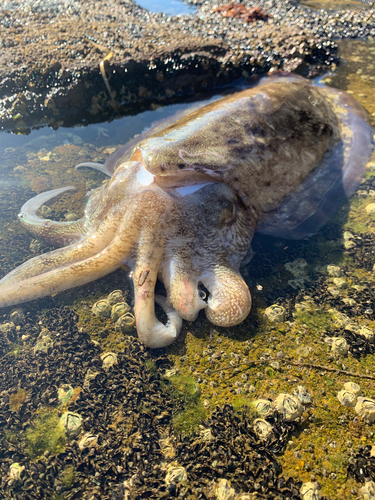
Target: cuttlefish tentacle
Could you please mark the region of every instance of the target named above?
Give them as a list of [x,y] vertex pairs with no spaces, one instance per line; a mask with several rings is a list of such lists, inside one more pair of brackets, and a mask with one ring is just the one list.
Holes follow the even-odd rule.
[[137,259],[133,275],[135,306],[135,313],[138,335],[141,341],[151,348],[164,347],[172,343],[178,337],[182,324],[182,320],[166,298],[158,297],[158,302],[167,314],[169,320],[165,326],[155,316],[155,286],[159,269],[165,252],[166,238],[166,226],[165,219],[170,212],[175,202],[160,189],[160,192],[152,191],[153,195],[149,200],[143,200],[142,208],[146,214],[138,240],[138,248]]
[[84,260],[97,254],[106,248],[112,241],[121,223],[123,216],[117,213],[105,219],[96,227],[90,227],[90,233],[77,243],[34,257],[15,269],[0,281],[0,292],[2,286],[8,286],[14,283],[29,279],[72,264]]
[[43,204],[52,199],[69,190],[74,190],[74,186],[69,186],[42,193],[30,199],[23,205],[19,214],[19,218],[21,225],[31,233],[35,237],[43,240],[48,244],[55,246],[65,246],[79,241],[85,234],[85,217],[76,221],[64,222],[53,221],[49,219],[43,219],[36,216],[37,212]]
[[[133,209],[129,210],[124,214],[120,226],[115,219],[112,229],[107,227],[107,237],[112,241],[104,248],[89,257],[76,261],[75,245],[70,249],[65,247],[66,257],[65,265],[60,265],[50,261],[46,268],[55,267],[55,268],[41,274],[39,269],[31,278],[18,279],[15,284],[9,274],[0,284],[0,302],[3,307],[28,301],[38,297],[42,297],[55,294],[64,290],[85,284],[100,278],[118,269],[129,257],[130,252],[139,240],[139,234],[144,216],[137,206],[144,206],[146,197],[150,198],[150,193],[144,190],[134,197]],[[24,276],[34,271],[26,267]],[[151,191],[151,198],[155,197],[155,193]],[[28,261],[25,266],[33,261]],[[60,252],[58,250],[50,253]],[[43,261],[39,261],[42,266]]]
[[240,323],[246,318],[250,311],[251,307],[251,296],[248,288],[241,276],[239,272],[224,265],[215,265],[201,280],[204,285],[210,292],[210,296],[208,299],[208,305],[205,311],[208,320],[215,325],[227,327],[234,326]]

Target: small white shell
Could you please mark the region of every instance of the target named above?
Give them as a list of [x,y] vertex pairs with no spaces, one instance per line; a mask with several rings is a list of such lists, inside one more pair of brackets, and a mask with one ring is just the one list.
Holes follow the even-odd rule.
[[119,318],[116,322],[115,329],[121,331],[124,333],[131,331],[134,329],[136,322],[135,318],[133,314],[129,312],[128,312],[119,317]]
[[281,413],[286,421],[293,421],[297,419],[303,413],[304,409],[297,397],[287,394],[280,393],[275,401],[275,406],[278,412]]
[[265,309],[265,314],[270,321],[277,322],[283,322],[285,319],[286,313],[285,308],[279,305],[275,304]]
[[98,301],[92,306],[92,312],[95,316],[102,317],[110,317],[111,315],[111,307],[107,300],[103,299],[102,299]]
[[343,327],[350,323],[351,321],[350,317],[342,313],[341,313],[334,309],[330,309],[328,312],[332,314],[335,322],[339,327]]
[[327,272],[328,275],[334,277],[340,277],[342,274],[340,267],[339,267],[335,265],[331,264],[326,266],[328,267],[326,268]]
[[0,334],[7,335],[13,333],[15,330],[15,324],[12,322],[7,322],[0,325]]
[[108,295],[107,299],[108,303],[112,306],[117,303],[119,302],[123,302],[124,300],[123,292],[120,290],[114,290]]
[[98,436],[88,433],[86,433],[80,440],[78,444],[79,448],[82,450],[85,448],[93,448],[97,446],[98,442]]
[[13,480],[17,480],[20,479],[21,474],[25,467],[20,465],[19,463],[12,463],[9,468],[9,478]]
[[370,343],[374,343],[375,335],[373,330],[367,327],[362,327],[358,329],[357,334],[363,336],[361,337],[365,337]]
[[113,305],[111,311],[111,317],[112,321],[116,322],[119,318],[123,316],[124,314],[129,312],[131,308],[130,307],[126,302],[118,302]]
[[255,410],[260,416],[265,417],[272,415],[274,413],[274,409],[273,404],[272,402],[266,399],[257,399],[259,400],[255,400],[252,404]]
[[60,403],[60,404],[65,404],[73,397],[74,393],[74,389],[71,385],[67,384],[62,384],[58,389],[58,399]]
[[9,316],[9,320],[15,325],[18,326],[22,325],[25,321],[25,316],[23,310],[19,308],[17,308],[12,310]]
[[367,481],[361,489],[360,487],[360,491],[363,496],[363,500],[375,500],[375,483],[372,481]]
[[210,428],[202,428],[200,431],[200,435],[203,441],[211,441],[213,438],[212,432]]
[[362,391],[359,385],[353,382],[349,382],[351,381],[344,383],[344,389],[347,391],[351,392],[357,396],[359,396],[362,392]]
[[175,441],[173,438],[169,437],[168,438],[162,439],[159,440],[160,450],[165,459],[174,459],[176,455]]
[[168,466],[165,481],[167,485],[173,483],[179,483],[187,480],[187,474],[185,468],[175,463],[173,463]]
[[86,373],[83,386],[85,388],[91,387],[90,386],[91,381],[95,380],[95,379],[99,374],[99,372],[95,372],[89,368]]
[[338,392],[337,397],[340,402],[343,406],[352,407],[356,406],[357,400],[357,395],[347,390],[342,390]]
[[358,397],[357,403],[355,407],[355,412],[365,419],[364,420],[370,423],[374,422],[375,420],[375,400],[374,400],[370,398],[362,397]]
[[328,292],[334,297],[338,297],[340,294],[340,290],[336,287],[332,286],[328,286],[327,289]]
[[82,418],[79,414],[67,411],[61,415],[60,422],[63,426],[65,430],[68,437],[71,438],[77,437],[80,432],[82,427]]
[[347,284],[344,278],[342,278],[336,277],[338,278],[333,278],[332,281],[335,287],[340,288],[346,288]]
[[307,483],[303,483],[300,489],[300,492],[302,500],[319,500],[323,497],[322,496],[320,492],[320,487],[319,483],[315,482],[305,482]]
[[296,396],[299,399],[302,404],[311,404],[313,400],[312,396],[311,395],[307,390],[306,388],[300,385],[293,391],[295,397]]
[[236,494],[234,489],[232,487],[231,489],[231,484],[228,480],[224,479],[221,479],[214,487],[215,498],[218,500],[234,500]]
[[118,360],[117,354],[112,352],[108,352],[104,353],[100,356],[102,361],[103,367],[106,371],[107,370],[114,365],[117,364]]
[[253,427],[254,431],[258,437],[262,440],[265,440],[271,435],[273,431],[273,427],[270,423],[263,419],[256,419],[255,418]]
[[332,337],[330,338],[326,338],[325,340],[331,347],[332,352],[336,353],[337,354],[344,355],[348,354],[349,346],[345,338],[341,337]]

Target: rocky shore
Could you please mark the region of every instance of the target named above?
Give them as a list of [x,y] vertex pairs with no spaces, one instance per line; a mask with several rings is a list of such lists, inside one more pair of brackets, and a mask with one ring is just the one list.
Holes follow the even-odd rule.
[[[115,0],[107,3],[90,0],[83,3],[76,0],[56,0],[52,2],[14,0],[3,2],[0,8],[0,119],[2,128],[25,132],[28,128],[48,124],[53,127],[103,121],[119,114],[137,112],[163,104],[172,103],[228,83],[237,78],[245,78],[272,70],[294,71],[307,76],[319,73],[338,63],[336,40],[343,38],[375,36],[374,15],[375,9],[366,3],[346,2],[344,10],[313,10],[297,3],[280,0],[260,0],[257,4],[266,14],[262,19],[246,22],[243,18],[227,17],[214,9],[221,5],[215,0],[196,2],[196,13],[185,16],[168,16],[161,13],[151,13],[130,0]],[[244,8],[254,7],[252,3],[245,1]]]

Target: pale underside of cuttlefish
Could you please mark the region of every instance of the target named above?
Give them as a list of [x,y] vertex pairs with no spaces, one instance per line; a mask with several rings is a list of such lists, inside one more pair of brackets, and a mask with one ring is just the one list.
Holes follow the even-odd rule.
[[[131,269],[134,288],[136,326],[140,340],[152,348],[167,346],[178,337],[183,320],[194,321],[203,307],[209,321],[218,326],[234,326],[245,319],[251,309],[251,295],[240,273],[240,266],[251,260],[251,241],[255,230],[281,237],[300,238],[313,234],[330,218],[335,210],[358,186],[371,151],[371,131],[364,111],[349,95],[332,89],[315,86],[302,79],[288,76],[265,79],[258,86],[237,92],[185,114],[175,121],[158,126],[120,149],[103,165],[88,163],[79,165],[97,168],[110,176],[108,181],[90,195],[83,218],[73,222],[56,222],[38,218],[37,211],[45,202],[72,187],[67,187],[43,193],[28,201],[21,209],[20,222],[32,234],[59,248],[25,262],[0,281],[0,307],[21,303],[88,283],[106,275],[125,265]],[[169,317],[165,325],[155,316],[155,299]],[[165,284],[166,296],[155,296],[155,285],[158,278]],[[210,292],[207,302],[202,299],[198,284],[202,284]]]

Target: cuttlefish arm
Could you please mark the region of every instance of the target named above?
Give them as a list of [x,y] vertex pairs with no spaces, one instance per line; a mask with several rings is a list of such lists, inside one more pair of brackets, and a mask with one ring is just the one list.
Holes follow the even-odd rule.
[[[95,234],[101,246],[95,246],[90,239],[49,253],[35,258],[27,262],[5,277],[0,283],[0,306],[4,307],[55,294],[62,291],[94,281],[114,271],[124,264],[128,264],[134,271],[133,278],[136,301],[135,311],[139,338],[151,347],[162,347],[169,344],[175,340],[181,328],[182,321],[170,305],[165,304],[165,311],[169,319],[165,326],[156,319],[154,307],[154,290],[159,265],[164,253],[165,235],[164,219],[174,201],[160,189],[156,187],[152,189],[143,189],[132,197],[122,213],[120,224],[116,218],[112,218],[112,226],[103,222],[101,238],[98,229]],[[163,298],[159,301],[163,306]]]
[[37,216],[37,212],[43,204],[52,199],[67,191],[76,189],[72,186],[69,186],[45,192],[44,192],[30,199],[22,206],[18,216],[22,226],[35,237],[43,240],[50,245],[59,247],[68,245],[80,241],[86,233],[85,226],[85,217],[76,221],[65,222],[59,222],[48,219],[42,219]]

